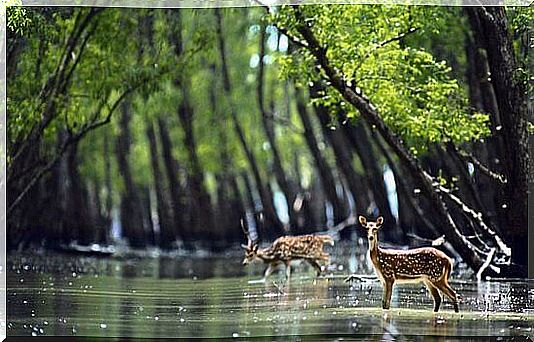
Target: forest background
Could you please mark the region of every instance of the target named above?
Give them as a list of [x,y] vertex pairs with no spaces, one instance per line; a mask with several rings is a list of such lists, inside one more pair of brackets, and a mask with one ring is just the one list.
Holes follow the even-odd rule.
[[10,7],[7,11],[7,243],[9,250],[45,247],[127,245],[135,250],[156,247],[163,251],[205,249],[221,251],[244,241],[243,226],[266,242],[284,234],[302,234],[330,229],[345,241],[363,235],[353,219],[359,214],[385,217],[381,240],[396,245],[417,245],[443,237],[441,248],[464,261],[474,271],[494,276],[526,277],[528,246],[528,214],[529,142],[532,124],[528,69],[532,10],[518,7],[437,7],[362,5],[316,5],[295,7],[214,9],[153,9]]

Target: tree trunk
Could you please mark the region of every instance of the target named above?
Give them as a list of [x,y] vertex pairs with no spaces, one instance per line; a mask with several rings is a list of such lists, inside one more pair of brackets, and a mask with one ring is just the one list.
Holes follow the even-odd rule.
[[150,190],[149,186],[141,186],[141,196],[140,198],[143,211],[142,212],[143,224],[145,240],[145,246],[156,246],[155,232],[152,217],[152,202]]
[[124,191],[121,196],[120,215],[123,237],[127,239],[131,247],[138,248],[145,248],[145,230],[143,218],[143,208],[137,187],[132,177],[129,160],[131,142],[131,138],[129,125],[131,118],[131,105],[127,100],[120,105],[121,113],[119,121],[120,133],[117,139],[116,148],[116,153],[119,172],[124,183]]
[[154,126],[151,120],[148,120],[147,124],[146,133],[148,138],[150,150],[151,165],[157,204],[157,211],[159,222],[159,247],[165,250],[173,249],[173,244],[176,239],[168,201],[163,187],[164,185],[164,178],[160,166],[158,157],[160,156],[158,149]]
[[232,98],[232,91],[226,59],[225,49],[222,25],[222,20],[219,8],[215,9],[217,25],[218,42],[221,59],[221,70],[223,78],[223,84],[225,93],[230,103],[230,112],[234,128],[250,165],[253,177],[260,195],[263,207],[263,224],[270,231],[269,238],[277,237],[285,234],[285,230],[283,225],[277,215],[274,204],[274,199],[269,187],[262,180],[256,159],[252,151],[248,145],[242,128],[237,117],[237,113],[235,104]]
[[280,155],[277,144],[276,144],[273,120],[274,111],[272,110],[268,113],[265,105],[264,96],[264,64],[263,59],[265,55],[265,41],[266,31],[264,26],[262,25],[260,29],[260,47],[258,71],[257,92],[258,104],[261,114],[263,128],[268,140],[272,152],[273,162],[273,169],[276,180],[285,198],[288,211],[290,227],[294,227],[297,223],[294,217],[293,204],[297,194],[293,190],[284,172]]
[[195,136],[193,130],[193,110],[189,103],[189,94],[186,86],[182,83],[182,102],[179,107],[178,114],[184,133],[184,144],[186,148],[191,171],[189,178],[189,195],[191,200],[190,205],[190,220],[191,227],[194,231],[194,235],[198,238],[207,239],[209,233],[209,229],[213,227],[211,201],[204,185],[204,174],[198,157]]
[[77,142],[76,144],[71,145],[68,153],[66,157],[67,162],[68,182],[68,197],[66,209],[66,228],[70,231],[74,232],[74,237],[80,245],[88,245],[94,241],[94,222],[92,222],[87,203],[88,199],[87,193],[78,170]]
[[376,107],[360,92],[356,91],[354,87],[347,85],[340,73],[331,66],[326,54],[326,49],[320,45],[299,9],[295,7],[294,12],[298,21],[297,29],[307,43],[307,47],[320,64],[331,84],[345,99],[349,103],[355,107],[369,124],[377,129],[413,176],[421,186],[422,190],[428,197],[437,214],[435,218],[437,224],[443,231],[447,239],[454,247],[462,257],[465,262],[474,270],[478,270],[483,265],[484,261],[476,252],[471,244],[459,231],[451,217],[443,200],[433,185],[433,179],[423,170],[418,161],[409,151],[385,123],[377,111]]
[[299,153],[294,150],[293,153],[293,163],[297,181],[299,182],[294,186],[298,189],[297,196],[292,204],[292,208],[291,208],[294,212],[296,226],[292,228],[293,235],[299,235],[308,232],[311,226],[320,224],[318,222],[314,222],[313,218],[313,214],[310,208],[309,202],[311,197],[309,189],[303,189],[300,183],[302,178],[301,170],[299,160]]
[[345,131],[350,138],[352,146],[354,147],[361,161],[367,177],[368,181],[372,188],[373,197],[380,213],[386,219],[391,220],[390,228],[394,233],[391,235],[393,239],[401,242],[405,241],[403,231],[392,213],[388,197],[388,192],[385,184],[383,166],[379,161],[379,154],[373,149],[374,145],[369,136],[369,128],[361,122],[353,126],[351,123]]
[[[366,184],[363,184],[363,179],[361,175],[357,173],[354,167],[353,156],[349,148],[347,149],[348,143],[341,129],[331,129],[330,126],[331,118],[326,107],[319,105],[315,105],[314,108],[318,119],[321,124],[322,132],[327,139],[333,150],[336,158],[336,164],[338,168],[343,174],[348,184],[348,187],[355,201],[356,212],[362,214],[368,214],[367,209],[370,205],[369,198],[365,196],[368,190]],[[313,93],[311,97],[315,97]]]
[[[497,128],[501,125],[501,121],[495,93],[491,79],[485,47],[485,40],[484,33],[479,20],[475,12],[465,8],[471,28],[471,32],[468,32],[466,39],[466,54],[468,58],[468,76],[470,93],[476,93],[478,87],[480,95],[480,100],[478,101],[471,96],[470,98],[474,107],[489,114],[491,123],[490,128],[492,133],[490,137],[485,138],[483,143],[475,142],[474,150],[479,160],[483,162],[492,170],[500,173],[504,173],[504,164],[505,160],[503,157],[504,151],[502,131]],[[482,174],[475,168],[475,177],[480,195],[484,205],[488,210],[488,215],[502,227],[506,226],[506,219],[502,206],[503,193],[504,189],[502,185]],[[474,39],[468,34],[471,33]]]
[[384,180],[384,173],[382,167],[378,161],[378,155],[373,152],[373,145],[370,140],[368,132],[362,122],[356,124],[348,123],[341,127],[349,139],[351,145],[358,155],[365,171],[368,183],[371,187],[374,200],[379,211],[380,215],[384,217],[384,224],[386,225],[388,220],[390,221],[389,226],[392,230],[398,226],[390,208],[387,191]]
[[[204,184],[204,173],[198,157],[193,121],[194,117],[194,110],[190,102],[190,95],[189,91],[191,87],[189,76],[178,75],[173,81],[174,85],[181,92],[181,101],[178,107],[177,114],[184,133],[184,144],[186,148],[190,168],[191,172],[189,176],[190,206],[190,221],[191,227],[197,239],[204,239],[208,240],[209,231],[213,226],[211,201]],[[171,28],[171,35],[170,39],[174,46],[175,55],[178,59],[182,57],[184,49],[182,33],[181,9],[176,9],[171,12],[170,22]]]
[[506,218],[507,236],[512,248],[512,262],[525,267],[522,274],[526,276],[526,268],[528,257],[528,170],[529,166],[527,120],[527,107],[526,92],[523,82],[517,79],[517,66],[504,7],[486,7],[484,8],[468,8],[470,15],[477,19],[479,24],[476,28],[480,33],[476,38],[483,39],[481,45],[485,47],[493,86],[497,101],[502,126],[504,147],[504,164],[506,171],[507,181],[504,191],[503,211]]
[[346,206],[336,192],[336,183],[330,167],[320,151],[317,140],[313,131],[312,121],[310,119],[303,95],[301,90],[295,89],[296,93],[297,111],[301,119],[304,129],[304,136],[313,158],[315,165],[320,177],[322,186],[327,199],[333,207],[334,225],[344,220],[348,214]]
[[212,117],[211,120],[213,125],[217,126],[218,138],[218,145],[220,153],[220,161],[224,166],[220,174],[216,174],[217,186],[217,212],[215,215],[215,220],[222,231],[222,239],[228,243],[235,242],[241,242],[243,238],[240,225],[241,218],[245,225],[245,206],[242,200],[236,178],[233,159],[228,149],[228,140],[224,113],[219,113],[217,105],[217,94],[216,89],[217,79],[215,73],[216,67],[213,63],[210,68],[213,79],[214,86],[210,87],[209,97]]
[[171,219],[173,223],[174,231],[174,235],[181,238],[184,243],[188,244],[191,240],[190,229],[185,224],[185,217],[182,201],[182,188],[180,184],[178,176],[180,171],[180,167],[177,161],[172,154],[172,142],[165,122],[160,116],[157,120],[162,148],[162,155],[169,187],[172,211]]
[[104,137],[104,177],[104,181],[106,192],[104,203],[104,223],[106,227],[106,239],[105,243],[108,243],[108,231],[111,226],[113,219],[113,192],[111,176],[111,159],[112,151],[110,147],[109,136],[109,132],[106,130],[103,131]]

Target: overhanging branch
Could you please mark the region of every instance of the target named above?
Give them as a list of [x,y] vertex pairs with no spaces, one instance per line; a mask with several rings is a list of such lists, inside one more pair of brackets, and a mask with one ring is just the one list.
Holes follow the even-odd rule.
[[467,215],[477,222],[480,227],[492,238],[502,252],[507,256],[511,256],[511,250],[502,240],[497,234],[494,230],[493,230],[486,224],[482,218],[482,213],[477,212],[466,204],[459,198],[452,193],[452,191],[440,185],[437,190],[445,194],[449,198]]
[[307,22],[299,8],[292,8],[297,22],[296,28],[309,45],[308,51],[313,55],[329,79],[331,86],[337,90],[348,102],[357,109],[368,123],[375,126],[388,144],[395,152],[421,185],[424,191],[436,209],[440,226],[443,226],[443,231],[450,242],[472,269],[478,270],[484,262],[477,247],[467,240],[459,230],[447,209],[445,204],[439,193],[434,189],[433,180],[422,168],[418,161],[406,148],[399,137],[388,127],[380,116],[376,107],[360,92],[356,91],[348,85],[343,74],[332,65],[326,54],[326,49],[316,38],[309,23]]

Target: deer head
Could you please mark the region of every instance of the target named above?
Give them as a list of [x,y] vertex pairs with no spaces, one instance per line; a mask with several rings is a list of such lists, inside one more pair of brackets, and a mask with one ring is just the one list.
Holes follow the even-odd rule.
[[244,227],[243,220],[241,220],[241,226],[244,233],[247,238],[247,245],[242,244],[241,246],[245,249],[245,257],[243,261],[243,265],[246,265],[253,261],[257,256],[258,248],[258,241],[256,240],[251,239],[250,235],[249,234],[245,229]]
[[368,222],[364,216],[359,216],[359,221],[362,226],[366,229],[367,229],[367,234],[370,246],[370,248],[374,248],[378,240],[378,229],[382,227],[383,221],[383,217],[381,217],[381,216],[377,218],[376,222],[369,221]]

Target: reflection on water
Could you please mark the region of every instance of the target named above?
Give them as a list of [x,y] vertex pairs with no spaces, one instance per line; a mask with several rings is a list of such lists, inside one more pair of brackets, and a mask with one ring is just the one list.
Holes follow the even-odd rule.
[[[457,273],[451,283],[461,297],[460,313],[456,314],[447,299],[438,315],[432,312],[433,303],[425,288],[417,284],[397,286],[392,298],[392,309],[388,311],[381,310],[382,287],[376,280],[364,278],[346,284],[342,279],[352,271],[366,275],[373,274],[364,254],[353,254],[347,260],[335,255],[325,277],[314,280],[314,272],[305,264],[296,264],[290,284],[285,282],[282,272],[274,275],[265,283],[258,282],[264,267],[258,263],[244,269],[239,254],[197,259],[164,257],[156,258],[103,259],[59,256],[9,255],[8,294],[8,335],[55,335],[165,337],[237,337],[298,335],[340,337],[367,337],[373,340],[401,339],[407,335],[491,336],[534,335],[534,283],[525,281],[483,282],[469,281]],[[340,255],[351,255],[340,248]]]

